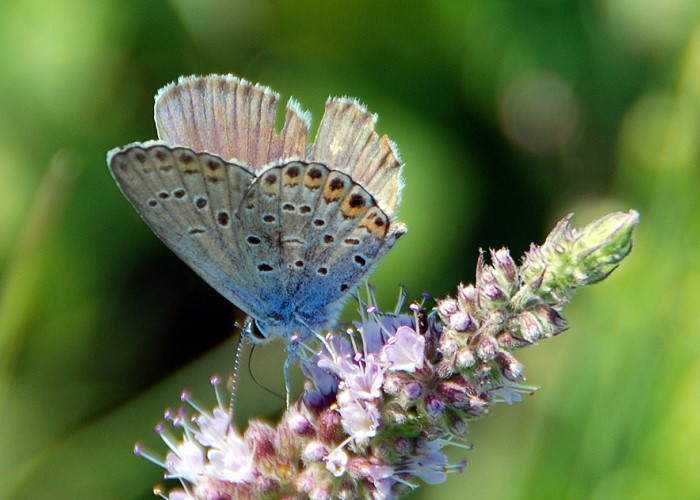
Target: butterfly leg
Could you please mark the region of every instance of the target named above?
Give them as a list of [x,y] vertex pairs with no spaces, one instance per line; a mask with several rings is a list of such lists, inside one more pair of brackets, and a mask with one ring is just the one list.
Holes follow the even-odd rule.
[[288,355],[284,365],[284,379],[286,394],[286,405],[288,409],[290,407],[291,399],[291,390],[290,369],[292,365],[295,360],[293,355]]
[[286,399],[287,409],[290,405],[291,401],[291,392],[292,388],[291,385],[290,370],[293,365],[302,355],[299,349],[304,347],[303,343],[304,337],[298,334],[293,334],[288,345],[285,349],[287,356],[284,367],[284,377],[286,393]]

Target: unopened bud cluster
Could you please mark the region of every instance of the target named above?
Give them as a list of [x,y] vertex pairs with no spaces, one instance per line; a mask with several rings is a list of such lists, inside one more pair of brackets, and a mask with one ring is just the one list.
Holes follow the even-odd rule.
[[571,299],[578,287],[598,282],[608,276],[631,251],[633,231],[640,217],[636,211],[611,213],[579,230],[569,226],[570,215],[559,222],[541,247],[533,244],[522,260],[522,264],[518,267],[507,249],[489,251],[490,263],[486,265],[483,252],[478,258],[475,285],[459,286],[456,297],[438,301],[437,311],[444,329],[437,348],[442,357],[438,369],[441,377],[451,377],[455,372],[464,376],[475,386],[474,390],[492,393],[500,388],[500,394],[510,400],[523,377],[523,367],[512,355],[513,350],[559,334],[568,328],[560,312],[563,305]]
[[[524,368],[512,351],[565,331],[567,325],[560,314],[561,306],[573,296],[576,287],[597,282],[609,275],[631,249],[631,234],[639,219],[636,212],[611,214],[579,231],[569,228],[568,217],[559,223],[542,246],[532,246],[519,267],[506,249],[489,252],[490,264],[479,255],[475,285],[460,285],[454,298],[441,299],[431,314],[415,302],[405,314],[380,313],[370,291],[367,303],[361,301],[361,320],[345,331],[337,331],[298,346],[301,365],[307,380],[302,397],[288,408],[277,426],[251,421],[242,436],[235,428],[219,396],[217,407],[210,413],[195,405],[196,415],[191,419],[181,412],[166,415],[175,427],[182,428],[183,437],[177,440],[161,427],[157,429],[171,450],[163,464],[167,477],[181,480],[181,488],[159,495],[175,500],[251,498],[372,499],[396,498],[422,483],[442,483],[448,472],[464,470],[465,463],[449,464],[442,448],[464,442],[469,420],[486,415],[493,403],[520,401],[522,393],[533,390],[522,385]],[[139,448],[138,453],[155,461]]]

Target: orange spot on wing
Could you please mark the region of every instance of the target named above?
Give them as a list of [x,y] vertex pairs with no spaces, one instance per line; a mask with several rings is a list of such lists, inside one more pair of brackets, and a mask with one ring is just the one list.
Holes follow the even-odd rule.
[[381,239],[385,238],[388,230],[389,222],[386,216],[377,209],[371,210],[369,212],[360,223],[359,227],[365,228],[368,232]]

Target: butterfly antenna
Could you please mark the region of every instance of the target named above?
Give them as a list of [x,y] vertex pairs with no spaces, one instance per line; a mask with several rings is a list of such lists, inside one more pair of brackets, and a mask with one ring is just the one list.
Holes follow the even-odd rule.
[[248,372],[251,378],[256,385],[265,391],[272,395],[281,399],[283,399],[282,395],[269,388],[265,386],[257,379],[252,370],[252,359],[253,353],[256,347],[256,344],[252,344],[252,345],[248,360]]

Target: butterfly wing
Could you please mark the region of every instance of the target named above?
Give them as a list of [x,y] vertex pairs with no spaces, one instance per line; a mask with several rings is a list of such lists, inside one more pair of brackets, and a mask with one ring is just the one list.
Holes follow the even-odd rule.
[[108,153],[108,164],[113,176],[124,194],[159,238],[198,274],[222,295],[247,312],[261,309],[260,300],[247,290],[256,290],[247,280],[251,273],[241,271],[242,258],[237,236],[240,226],[236,211],[255,178],[248,170],[238,165],[226,162],[212,154],[195,152],[185,147],[173,147],[155,141],[144,144],[134,144]]
[[338,170],[349,175],[371,193],[379,206],[390,219],[394,221],[400,201],[403,182],[401,176],[403,164],[395,144],[385,135],[380,137],[375,130],[377,115],[371,113],[355,99],[343,98],[331,98],[327,102],[311,152],[307,157],[308,161],[322,163],[334,170]]
[[210,75],[205,77],[184,77],[160,90],[155,101],[155,118],[159,136],[165,143],[186,145],[197,151],[213,152],[225,159],[246,166],[255,174],[271,163],[281,164],[280,159],[302,159],[306,157],[308,131],[310,116],[292,99],[287,103],[284,126],[278,133],[275,126],[279,95],[268,88],[230,75]]
[[241,228],[238,245],[246,259],[245,269],[253,273],[249,280],[258,283],[261,300],[268,308],[259,320],[261,329],[269,336],[279,335],[285,337],[309,328],[322,329],[336,320],[342,304],[348,295],[405,231],[402,224],[392,223],[365,189],[345,174],[317,163],[291,162],[284,165],[268,168],[253,184],[243,200],[239,212]]

